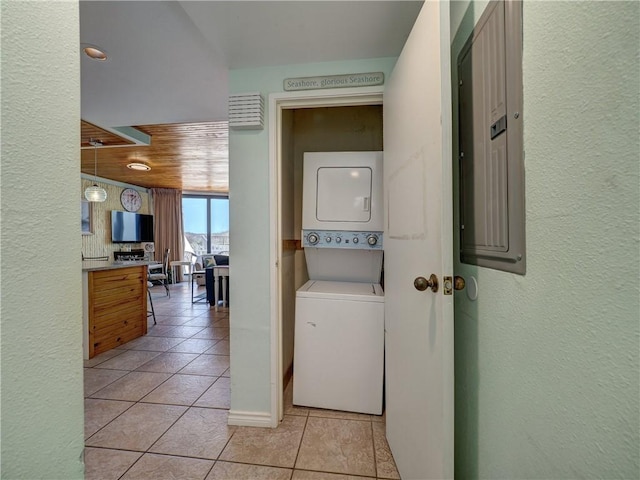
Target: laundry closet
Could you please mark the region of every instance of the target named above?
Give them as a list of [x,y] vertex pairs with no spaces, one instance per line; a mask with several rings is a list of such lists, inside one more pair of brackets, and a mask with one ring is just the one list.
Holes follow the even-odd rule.
[[[377,156],[380,168],[383,146],[382,105],[345,106],[282,109],[280,142],[281,160],[279,172],[279,210],[281,228],[279,235],[282,245],[280,268],[281,315],[282,331],[281,337],[283,385],[288,386],[292,375],[294,379],[294,405],[298,401],[307,406],[378,414],[382,401],[383,314],[380,313],[380,342],[376,328],[376,360],[360,355],[366,350],[354,343],[353,349],[361,364],[380,363],[380,367],[373,368],[375,375],[380,377],[373,388],[368,380],[365,387],[354,386],[352,395],[342,395],[342,397],[367,397],[359,400],[334,402],[334,398],[320,399],[325,391],[335,389],[336,385],[325,388],[314,380],[333,376],[340,361],[333,366],[334,370],[317,372],[308,365],[320,364],[338,353],[321,344],[305,344],[304,349],[297,351],[295,356],[296,296],[306,296],[299,290],[318,288],[310,279],[306,255],[320,255],[338,251],[337,249],[307,248],[312,246],[335,247],[355,247],[364,250],[354,255],[375,255],[375,260],[367,261],[373,273],[371,283],[357,283],[347,285],[357,299],[360,291],[374,301],[367,308],[377,308],[376,312],[383,312],[383,294],[379,284],[382,261],[382,232],[367,231],[366,227],[357,232],[334,233],[333,240],[323,233],[318,245],[309,245],[309,230],[303,239],[303,177],[305,152],[380,152],[363,157]],[[345,354],[352,342],[347,338],[337,347]],[[361,200],[364,210],[370,208],[371,197],[364,195]],[[382,206],[381,182],[376,194],[380,215]],[[301,381],[296,384],[295,357],[300,364],[298,375]],[[335,322],[329,338],[342,337],[333,333],[340,330]],[[380,407],[363,406],[367,403],[379,403]],[[317,309],[329,312],[322,303]],[[347,278],[349,282],[369,279]],[[318,264],[323,265],[327,262],[321,256]],[[376,391],[374,395],[366,394],[372,388]],[[319,351],[314,354],[307,353],[314,348]],[[298,344],[302,344],[299,327]],[[363,335],[351,332],[355,338]],[[381,177],[382,171],[377,171],[375,175]],[[325,315],[335,319],[332,312]],[[373,298],[367,290],[374,290]],[[325,239],[334,243],[327,246]],[[377,253],[363,251],[376,249]],[[320,280],[333,280],[330,276]],[[345,384],[353,383],[344,378]],[[309,326],[311,334],[316,331]],[[350,252],[339,252],[348,256]],[[368,172],[369,166],[362,166]],[[362,155],[354,154],[353,159]]]

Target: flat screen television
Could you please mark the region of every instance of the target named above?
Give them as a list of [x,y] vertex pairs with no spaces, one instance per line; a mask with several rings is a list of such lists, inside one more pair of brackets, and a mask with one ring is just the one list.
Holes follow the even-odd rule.
[[129,243],[154,242],[153,232],[154,230],[153,215],[141,214],[130,212],[113,210],[111,213],[111,230],[113,243]]

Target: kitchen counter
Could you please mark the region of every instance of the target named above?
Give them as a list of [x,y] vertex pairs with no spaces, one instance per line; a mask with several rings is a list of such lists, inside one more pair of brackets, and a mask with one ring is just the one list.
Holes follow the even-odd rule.
[[158,262],[154,261],[106,261],[90,260],[86,260],[82,262],[82,271],[94,271],[116,269],[125,268],[133,266],[147,266],[156,265],[161,266],[162,264]]
[[82,261],[83,314],[83,342],[84,358],[89,359],[99,354],[126,343],[147,333],[147,270],[149,265],[156,265],[158,262],[136,261],[117,262],[99,261]]

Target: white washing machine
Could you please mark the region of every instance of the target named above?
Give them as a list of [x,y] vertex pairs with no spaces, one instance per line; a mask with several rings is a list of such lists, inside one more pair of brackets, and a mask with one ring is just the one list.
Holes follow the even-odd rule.
[[296,301],[296,325],[294,351],[294,404],[329,409],[380,415],[382,410],[383,375],[384,367],[384,297],[380,284],[310,280],[298,290]]
[[384,358],[384,296],[380,282],[383,254],[382,152],[333,152],[329,153],[304,153],[302,239],[310,280],[296,292],[293,403],[297,405],[372,414],[382,414]]

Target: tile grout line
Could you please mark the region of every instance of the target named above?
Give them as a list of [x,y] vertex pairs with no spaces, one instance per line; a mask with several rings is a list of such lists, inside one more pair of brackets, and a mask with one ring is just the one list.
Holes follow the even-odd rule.
[[[195,405],[209,389],[225,376],[229,369],[225,369],[222,373],[215,375],[205,375],[194,373],[179,373],[204,355],[214,355],[228,358],[230,354],[220,354],[215,352],[207,353],[223,340],[228,340],[228,336],[221,339],[214,339],[204,338],[204,340],[217,340],[203,352],[169,352],[170,348],[162,351],[138,349],[119,349],[119,353],[90,367],[84,367],[89,370],[98,366],[129,351],[147,351],[158,352],[157,356],[134,369],[110,369],[125,372],[123,376],[103,386],[91,395],[96,393],[122,378],[133,372],[142,373],[164,373],[170,376],[137,400],[109,399],[93,398],[89,396],[84,397],[85,399],[98,400],[118,401],[132,403],[128,408],[109,421],[84,441],[87,441],[136,405],[167,405],[185,407],[184,411],[143,451],[123,449],[103,446],[85,446],[90,448],[128,452],[138,454],[138,458],[118,477],[123,478],[140,460],[145,454],[211,461],[212,465],[206,473],[205,478],[209,475],[225,449],[238,429],[234,430],[218,453],[215,459],[183,455],[156,453],[150,451],[165,434],[179,422],[190,409],[199,408],[210,410],[230,411],[226,408],[210,407],[206,406],[196,407]],[[146,402],[142,400],[177,375],[191,375],[210,378],[217,377],[200,395],[187,405],[181,404],[175,404]],[[195,357],[177,371],[173,372],[150,372],[138,369],[151,362],[164,353],[196,353]],[[224,313],[222,318],[210,317],[211,325],[203,326],[200,330],[189,337],[185,337],[178,345],[200,333],[206,328],[228,328],[228,314]],[[162,325],[176,328],[182,326],[198,317],[209,317],[210,314],[204,309],[201,314],[195,316],[180,325]],[[226,320],[227,326],[221,327],[215,327],[214,323]],[[161,338],[184,338],[160,335],[152,337]],[[179,313],[172,313],[171,315],[179,316]],[[168,332],[174,329],[167,329]]]
[[[92,433],[89,437],[84,439],[84,448],[86,449],[87,447],[92,448],[99,448],[86,445],[86,442],[92,438],[95,435],[101,431],[115,420],[121,416],[126,412],[136,405],[137,402],[133,402],[132,405],[131,405],[122,412],[108,422],[97,430],[96,432]],[[106,448],[104,447],[98,447],[101,448]],[[115,401],[119,401],[121,400],[117,400]],[[85,400],[87,399],[86,397]],[[103,399],[98,399],[101,400]]]
[[[177,405],[186,407],[185,411],[170,425],[166,428],[146,450],[142,452],[134,450],[127,450],[123,449],[120,451],[126,451],[141,454],[123,473],[119,478],[123,478],[131,469],[135,465],[136,465],[145,454],[152,454],[151,449],[168,431],[170,429],[192,408],[195,408],[194,405],[210,387],[216,383],[222,376],[226,371],[226,369],[221,375],[217,375],[217,377],[211,385],[189,405]],[[164,381],[142,397],[142,398],[138,400],[133,402],[128,408],[112,419],[86,439],[85,442],[91,438],[96,434],[133,407],[138,404],[152,404],[151,402],[142,402],[143,398],[147,396],[169,380],[174,376],[178,374],[180,370],[178,372],[174,372]],[[217,460],[207,459],[202,458],[202,460],[213,461],[211,468],[206,472],[205,479],[211,471]],[[181,370],[206,353],[203,352],[199,354],[192,360],[184,366],[183,366]],[[168,456],[188,458],[201,459],[200,457],[195,457],[176,455],[166,455]],[[129,372],[119,378],[122,378],[137,370],[121,370]],[[119,450],[121,449],[116,449],[104,447],[89,447],[92,448],[100,448],[112,450]],[[104,400],[119,401],[124,401],[131,402],[131,400],[122,400],[106,399]],[[164,403],[160,404],[153,404],[155,405],[174,405],[172,404],[167,404]],[[110,358],[114,358],[125,352],[123,351],[121,354],[116,355]],[[226,445],[230,439],[234,435],[232,434],[227,441]],[[120,379],[117,379],[110,383],[111,384]],[[164,352],[160,352],[160,354],[167,353],[165,350]],[[159,373],[170,373],[168,372],[156,372]],[[209,407],[197,407],[200,408],[211,408]],[[228,413],[228,409],[219,409],[222,410],[226,410]],[[206,375],[200,375],[208,377],[210,377]],[[108,385],[106,385],[100,389],[104,388]],[[222,451],[221,449],[218,458]],[[105,362],[108,360],[110,359],[106,359]],[[127,351],[131,350],[124,350]]]
[[[293,478],[293,475],[298,459],[302,445],[308,422],[309,417],[308,414],[305,418],[304,425],[296,453],[293,464],[291,478]],[[284,414],[283,417],[284,419]]]
[[375,435],[373,425],[373,421],[371,421],[370,424],[371,438],[372,442],[373,454],[374,463],[375,477],[378,478],[378,464],[377,459],[376,448]]
[[[118,479],[121,479],[143,458],[145,454],[149,453],[149,449],[153,447],[162,436],[187,412],[189,407],[187,407],[183,413],[163,432],[155,439],[151,444],[123,473]],[[142,398],[150,393],[163,384],[175,375],[174,373],[164,381],[149,392],[140,399],[135,402],[128,410],[136,405],[140,404],[145,402],[141,402]],[[115,419],[112,419],[107,425],[111,424]]]
[[[178,373],[177,371],[168,378],[145,395],[139,400],[134,403],[130,408],[137,404],[160,405],[182,406],[186,407],[183,413],[177,417],[175,421],[170,424],[148,447],[135,462],[134,461],[118,479],[122,479],[127,473],[132,468],[147,454],[156,454],[150,451],[157,442],[182,418],[189,410],[197,400],[190,405],[177,405],[162,403],[158,403],[154,404],[149,402],[143,402],[142,399],[154,391]],[[195,457],[178,455],[167,455],[165,456],[201,459],[199,457]],[[213,460],[213,464],[207,473],[204,478],[206,478],[215,464],[216,460]],[[116,419],[112,419],[107,425],[114,421]],[[195,361],[199,356],[191,361]],[[211,461],[211,459],[202,459],[207,460]],[[162,453],[157,455],[163,455]],[[139,453],[139,451],[134,451]],[[211,384],[215,383],[215,381]]]

